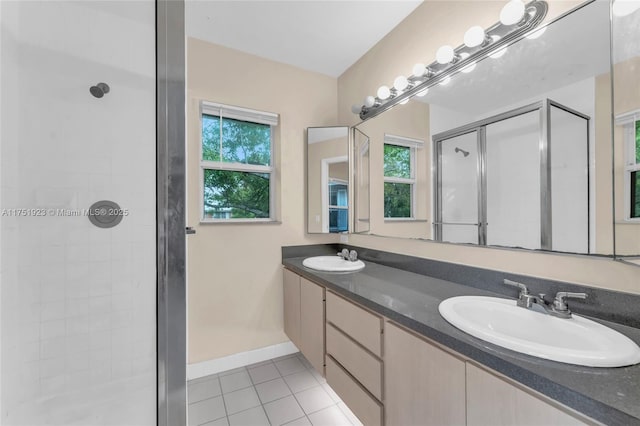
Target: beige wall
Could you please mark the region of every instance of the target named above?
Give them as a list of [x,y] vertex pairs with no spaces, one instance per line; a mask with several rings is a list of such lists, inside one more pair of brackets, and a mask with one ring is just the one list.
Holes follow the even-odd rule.
[[[640,255],[640,222],[625,222],[625,199],[627,195],[624,190],[625,142],[623,126],[615,126],[615,132],[614,136],[615,144],[614,150],[615,154],[614,165],[616,203],[615,207],[616,217],[616,255]],[[614,116],[640,109],[640,85],[637,81],[640,77],[640,57],[636,57],[629,60],[616,64],[614,68]]]
[[[407,75],[415,62],[430,62],[438,47],[444,44],[459,45],[466,30],[473,25],[487,27],[495,22],[504,3],[499,1],[425,1],[420,7],[342,75],[338,80],[338,117],[341,124],[355,124],[359,119],[349,110],[352,104],[362,102],[365,96],[373,94],[381,84],[390,85],[395,77],[400,74]],[[550,254],[492,248],[474,247],[361,235],[350,235],[349,240],[351,244],[445,261],[531,275],[636,293],[640,293],[640,268],[603,258],[557,254]],[[582,2],[576,1],[551,1],[547,21],[567,11]],[[597,213],[604,219],[611,208],[610,198],[597,200]],[[611,243],[611,238],[606,232],[597,236],[605,246]],[[602,170],[603,179],[597,182],[599,187],[611,187],[611,180],[607,180]],[[603,144],[597,155],[607,156],[607,144]],[[605,90],[601,85],[599,90]]]
[[596,253],[613,254],[613,214],[611,206],[613,202],[611,164],[612,153],[611,134],[611,81],[610,74],[596,76],[595,83],[595,143],[594,147],[595,161],[595,215],[596,225],[595,229]]
[[[282,312],[282,289],[281,246],[334,242],[336,237],[306,235],[305,206],[305,131],[307,127],[335,125],[337,96],[335,79],[190,38],[187,45],[187,75],[188,225],[197,228],[197,234],[188,238],[188,342],[189,364],[288,341],[283,331]],[[281,224],[212,225],[199,223],[199,130],[198,101],[204,100],[273,112],[280,114],[277,153]]]

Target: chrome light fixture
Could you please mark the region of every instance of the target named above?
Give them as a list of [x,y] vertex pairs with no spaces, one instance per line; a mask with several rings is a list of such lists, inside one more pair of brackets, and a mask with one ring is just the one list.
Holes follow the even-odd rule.
[[[413,68],[411,77],[399,76],[395,79],[392,88],[384,85],[377,90],[376,97],[370,96],[365,97],[364,105],[354,105],[351,110],[363,120],[374,117],[398,104],[405,104],[412,96],[424,96],[429,88],[438,84],[446,85],[454,74],[460,72],[467,73],[473,70],[480,59],[486,56],[497,59],[506,53],[507,46],[522,35],[539,25],[545,17],[548,10],[548,3],[543,0],[534,0],[525,5],[521,0],[509,0],[500,13],[500,21],[485,30],[478,26],[471,27],[465,34],[464,43],[456,48],[448,45],[442,46],[436,53],[436,60],[428,65],[421,63],[416,64]],[[541,29],[536,36],[543,34]]]

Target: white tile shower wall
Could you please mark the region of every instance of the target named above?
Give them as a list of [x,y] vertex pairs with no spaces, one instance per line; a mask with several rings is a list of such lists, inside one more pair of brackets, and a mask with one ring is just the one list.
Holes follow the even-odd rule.
[[[153,0],[129,2],[96,1],[92,2],[0,2],[1,35],[0,40],[1,75],[0,209],[34,208],[46,211],[45,217],[20,217],[0,215],[1,333],[1,424],[155,424],[155,17]],[[90,224],[87,217],[51,215],[49,208],[77,211],[103,199],[113,200],[130,212],[115,229],[99,229]],[[101,81],[110,84],[111,92],[99,100],[90,95],[89,87]]]

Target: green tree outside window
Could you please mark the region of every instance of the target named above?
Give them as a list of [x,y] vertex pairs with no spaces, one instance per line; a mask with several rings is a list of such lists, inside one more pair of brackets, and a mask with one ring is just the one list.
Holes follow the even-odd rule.
[[[270,185],[271,173],[204,168],[204,192],[203,197],[204,217],[211,219],[261,219],[270,217]],[[271,166],[271,126],[262,124],[203,114],[202,119],[202,160],[206,161],[236,164],[264,166]]]
[[384,144],[384,217],[389,218],[410,218],[412,214],[413,171],[412,170],[412,148],[404,146],[389,144]]

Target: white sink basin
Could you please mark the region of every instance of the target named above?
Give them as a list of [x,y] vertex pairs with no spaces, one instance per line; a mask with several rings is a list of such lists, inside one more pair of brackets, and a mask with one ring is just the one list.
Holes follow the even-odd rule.
[[537,357],[572,364],[594,367],[620,367],[640,363],[640,347],[627,337],[608,327],[574,314],[572,318],[564,319],[516,306],[516,300],[477,296],[461,296],[447,299],[439,304],[439,313],[452,325],[478,338],[515,351]]
[[333,255],[335,256],[317,256],[304,259],[303,264],[304,266],[315,270],[329,272],[355,272],[364,269],[365,265],[361,260],[356,260],[355,262],[344,260],[343,258]]

